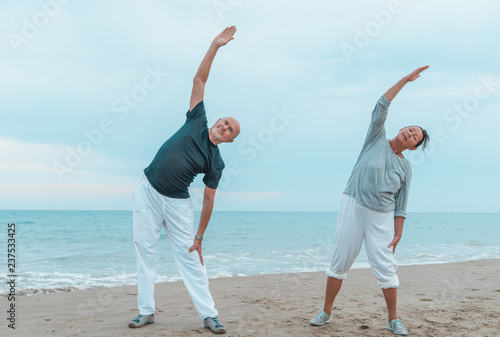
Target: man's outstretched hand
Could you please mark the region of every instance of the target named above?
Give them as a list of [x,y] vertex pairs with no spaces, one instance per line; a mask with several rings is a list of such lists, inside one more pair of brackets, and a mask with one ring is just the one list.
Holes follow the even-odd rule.
[[218,47],[224,46],[225,45],[234,38],[233,36],[237,30],[235,26],[231,26],[226,28],[218,35],[217,35],[213,41],[213,44]]
[[430,67],[428,65],[418,68],[404,78],[409,82],[411,82],[415,80],[419,77],[420,77],[420,73]]

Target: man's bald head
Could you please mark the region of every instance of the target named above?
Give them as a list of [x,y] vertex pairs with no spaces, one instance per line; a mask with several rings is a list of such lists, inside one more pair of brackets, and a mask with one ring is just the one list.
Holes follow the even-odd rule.
[[212,142],[216,145],[223,143],[228,143],[233,142],[235,138],[239,135],[240,131],[240,125],[238,121],[233,117],[225,117],[218,120],[209,130],[209,136]]

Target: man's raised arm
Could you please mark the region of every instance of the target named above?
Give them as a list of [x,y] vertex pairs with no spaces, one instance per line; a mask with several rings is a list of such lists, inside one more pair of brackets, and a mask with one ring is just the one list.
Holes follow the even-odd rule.
[[419,77],[420,77],[420,73],[427,69],[429,67],[428,65],[423,67],[418,68],[408,75],[404,77],[397,83],[388,90],[385,94],[386,99],[390,102],[391,102],[403,87],[409,82],[411,82],[415,80]]
[[193,80],[193,85],[192,92],[190,100],[190,110],[192,110],[197,104],[203,100],[204,94],[205,84],[207,80],[213,60],[217,52],[220,47],[226,45],[230,41],[235,38],[232,37],[236,31],[236,26],[231,26],[226,28],[218,35],[215,38],[211,44],[209,49],[203,59]]

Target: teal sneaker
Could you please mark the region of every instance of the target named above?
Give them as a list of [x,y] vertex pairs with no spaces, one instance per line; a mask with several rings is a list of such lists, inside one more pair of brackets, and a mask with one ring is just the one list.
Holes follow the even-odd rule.
[[401,319],[398,318],[390,322],[388,320],[388,329],[392,331],[395,335],[399,335],[406,336],[408,335],[408,332],[406,328],[404,328],[403,324]]
[[225,327],[221,324],[219,322],[217,318],[218,317],[208,317],[203,320],[204,322],[204,326],[205,328],[209,328],[214,334],[225,334],[226,332]]
[[332,321],[332,317],[328,315],[322,310],[317,316],[310,321],[310,324],[314,326],[321,326],[325,324],[333,322]]
[[128,327],[133,328],[137,328],[142,327],[148,324],[153,324],[154,322],[154,318],[155,318],[154,314],[150,314],[152,315],[139,315],[135,318],[130,321],[128,325]]

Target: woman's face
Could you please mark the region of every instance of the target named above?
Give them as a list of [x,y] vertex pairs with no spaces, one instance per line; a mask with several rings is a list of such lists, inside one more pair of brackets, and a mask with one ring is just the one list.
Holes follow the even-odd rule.
[[404,128],[400,130],[397,136],[397,137],[401,143],[402,143],[405,148],[412,150],[416,149],[416,145],[422,140],[424,136],[422,131],[420,127],[416,126],[410,126]]

